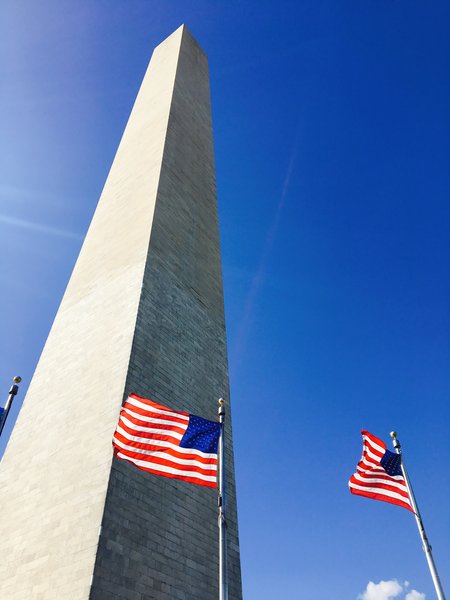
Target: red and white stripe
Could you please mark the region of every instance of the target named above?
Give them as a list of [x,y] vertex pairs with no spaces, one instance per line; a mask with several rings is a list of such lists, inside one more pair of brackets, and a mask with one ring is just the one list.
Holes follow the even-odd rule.
[[196,449],[186,448],[178,446],[189,424],[189,413],[173,411],[148,399],[131,394],[127,399],[121,410],[118,424],[113,437],[114,452],[117,457],[131,462],[141,469],[158,475],[185,480],[197,484],[210,487],[216,487],[217,469],[217,454],[209,454]]
[[389,475],[380,464],[380,460],[384,455],[386,450],[386,446],[383,441],[374,436],[367,431],[362,431],[363,441],[363,454],[357,466],[357,470],[352,476],[349,481],[349,486],[351,493],[398,505],[413,511],[405,481],[402,475],[394,476]]

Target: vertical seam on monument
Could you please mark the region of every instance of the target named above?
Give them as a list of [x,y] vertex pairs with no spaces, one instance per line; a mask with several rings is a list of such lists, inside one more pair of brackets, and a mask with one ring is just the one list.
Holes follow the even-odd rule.
[[[182,30],[181,35],[176,63],[176,67],[174,71],[174,76],[166,123],[165,130],[164,146],[161,155],[161,161],[159,166],[158,179],[158,185],[156,191],[156,199],[153,214],[153,219],[157,209],[161,180],[161,175],[164,165],[164,161],[167,145],[167,134],[169,127],[176,82],[180,59],[182,45],[185,32],[185,26],[181,25]],[[142,297],[144,289],[144,282],[145,272],[148,264],[153,232],[153,226],[150,232],[145,262],[142,271],[142,276],[140,288],[140,295],[135,316],[135,331],[131,345],[127,371],[128,372],[135,341],[136,333],[136,325],[142,302]],[[128,393],[127,388],[128,383],[126,378],[125,383],[125,387],[123,391],[122,403],[123,403]]]

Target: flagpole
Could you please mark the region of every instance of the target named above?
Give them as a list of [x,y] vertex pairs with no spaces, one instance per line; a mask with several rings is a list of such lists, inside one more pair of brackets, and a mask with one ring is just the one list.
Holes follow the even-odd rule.
[[2,414],[0,418],[0,437],[1,435],[8,416],[13,400],[19,389],[17,384],[21,383],[21,379],[20,375],[13,378],[13,382],[14,382],[9,391],[9,395]]
[[219,406],[218,413],[221,426],[220,432],[218,454],[219,461],[218,482],[218,515],[219,537],[219,600],[228,600],[227,562],[227,553],[226,524],[225,513],[226,499],[225,480],[226,482],[225,471],[224,434],[225,408],[224,406],[225,402],[222,398],[218,400]]
[[397,438],[397,434],[394,430],[390,434],[393,439],[393,445],[397,454],[401,455],[401,468],[411,503],[415,516],[416,521],[423,544],[423,548],[434,584],[437,596],[439,600],[445,600],[444,592],[440,580],[434,561],[432,554],[432,548],[428,540],[424,526],[417,504],[411,484],[405,467],[400,443]]

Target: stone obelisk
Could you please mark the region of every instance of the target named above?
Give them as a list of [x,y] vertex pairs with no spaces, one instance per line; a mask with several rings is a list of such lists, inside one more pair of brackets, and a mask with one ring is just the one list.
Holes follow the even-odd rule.
[[[228,401],[228,377],[207,58],[184,25],[155,49],[116,155],[90,227],[0,467],[0,598],[7,600],[211,600],[218,597],[218,539],[216,490],[146,473],[112,457],[111,440],[123,399],[130,391],[166,405],[211,419],[217,419],[217,399],[222,396]],[[230,416],[226,413],[228,551],[230,600],[241,600],[241,586]]]

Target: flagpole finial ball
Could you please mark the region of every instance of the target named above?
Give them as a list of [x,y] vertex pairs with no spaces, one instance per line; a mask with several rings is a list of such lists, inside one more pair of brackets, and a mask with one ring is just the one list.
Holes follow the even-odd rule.
[[218,401],[218,403],[221,407],[222,406],[225,404],[225,400],[222,398],[221,397]]
[[23,379],[19,376],[15,376],[13,379],[13,381],[15,384],[19,384],[22,380]]
[[393,432],[390,432],[390,436],[394,439],[398,438],[397,437],[397,433],[395,431],[391,431]]

